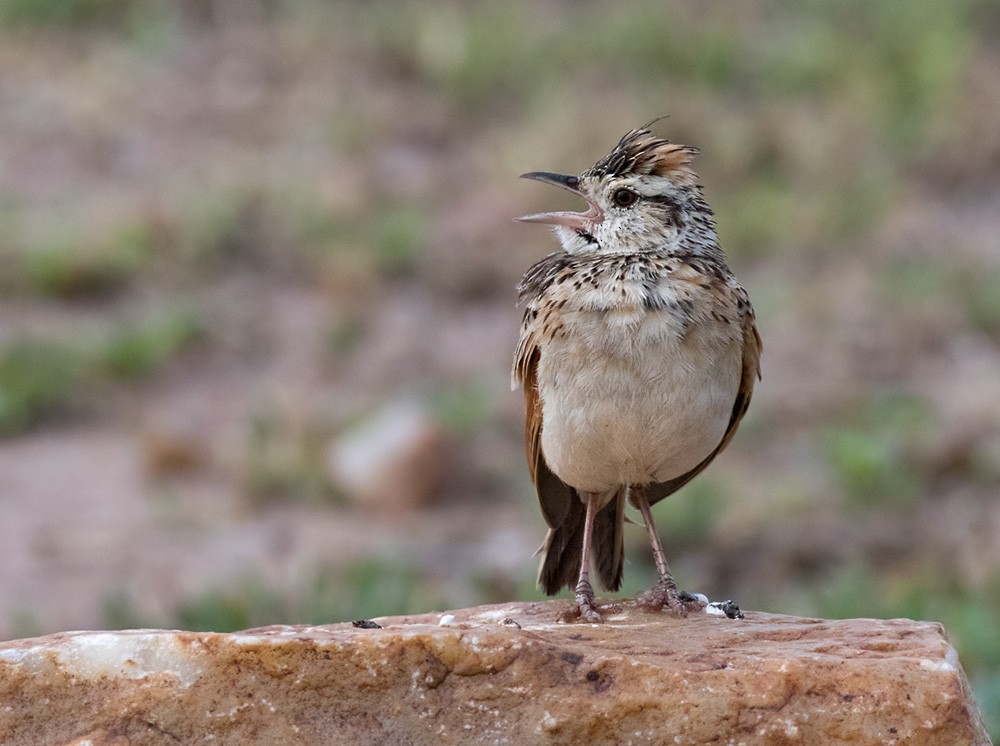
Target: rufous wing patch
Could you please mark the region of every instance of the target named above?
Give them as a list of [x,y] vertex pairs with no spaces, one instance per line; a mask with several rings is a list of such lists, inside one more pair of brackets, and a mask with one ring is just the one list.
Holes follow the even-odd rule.
[[538,347],[532,347],[528,352],[521,368],[524,374],[522,380],[526,408],[525,433],[526,453],[530,476],[535,486],[544,518],[550,528],[556,528],[565,520],[570,508],[571,501],[575,499],[572,490],[551,471],[545,461],[541,445],[541,437],[543,424],[542,411],[542,404],[537,387],[537,371],[539,352]]

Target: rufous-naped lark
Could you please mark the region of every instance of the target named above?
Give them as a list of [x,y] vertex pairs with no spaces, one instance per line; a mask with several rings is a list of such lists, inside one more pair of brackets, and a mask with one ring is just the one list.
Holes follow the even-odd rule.
[[609,154],[578,176],[535,171],[522,177],[563,187],[587,201],[585,212],[547,212],[520,217],[520,221],[552,225],[563,249],[541,259],[527,271],[518,289],[525,311],[513,368],[514,383],[523,386],[526,404],[526,446],[529,469],[548,528],[538,583],[551,595],[563,587],[575,589],[575,602],[568,616],[601,622],[590,579],[591,571],[604,588],[617,591],[622,580],[624,511],[626,500],[642,514],[660,579],[635,601],[639,606],[682,614],[705,607],[704,598],[677,591],[649,509],[699,474],[731,440],[748,407],[758,374],[761,345],[748,295],[728,267],[715,231],[713,214],[691,165],[698,150],[655,137],[647,126],[628,132]]

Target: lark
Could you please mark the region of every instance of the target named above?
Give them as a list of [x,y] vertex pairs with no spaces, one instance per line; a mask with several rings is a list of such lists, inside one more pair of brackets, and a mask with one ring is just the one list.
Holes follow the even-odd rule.
[[569,617],[602,622],[590,578],[592,571],[603,588],[618,591],[623,574],[623,532],[626,501],[639,511],[648,533],[659,578],[655,585],[636,599],[638,606],[682,615],[704,608],[705,600],[677,589],[652,518],[651,507],[692,480],[729,444],[748,407],[759,372],[761,345],[749,296],[728,267],[715,230],[714,218],[691,164],[699,150],[654,136],[648,126],[627,132],[609,154],[578,176],[534,171],[522,177],[565,188],[587,201],[584,212],[547,212],[520,217],[520,221],[551,225],[563,248],[532,265],[517,288],[524,315],[513,367],[513,382],[523,387],[526,406],[526,446],[528,465],[548,528],[538,582],[549,596],[567,586],[576,594]]

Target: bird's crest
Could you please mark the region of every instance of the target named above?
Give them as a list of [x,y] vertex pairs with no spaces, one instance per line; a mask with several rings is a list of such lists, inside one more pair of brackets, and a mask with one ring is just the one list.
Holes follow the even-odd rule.
[[584,176],[602,177],[609,176],[623,176],[628,174],[666,176],[677,172],[690,171],[691,163],[699,151],[695,147],[672,143],[668,140],[656,137],[649,131],[648,126],[634,129],[624,135],[612,151],[584,173]]

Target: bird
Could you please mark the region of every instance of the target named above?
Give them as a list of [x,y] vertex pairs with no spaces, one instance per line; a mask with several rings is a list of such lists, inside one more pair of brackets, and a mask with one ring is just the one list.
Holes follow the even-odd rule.
[[610,152],[577,176],[536,170],[521,177],[566,189],[586,201],[587,210],[546,212],[519,217],[520,222],[550,225],[562,247],[531,265],[516,289],[524,314],[513,362],[512,387],[522,386],[525,400],[525,436],[528,467],[548,529],[537,582],[549,596],[566,587],[576,594],[566,619],[603,622],[591,582],[591,571],[604,589],[617,592],[621,585],[624,561],[623,538],[626,502],[639,511],[647,530],[659,579],[634,601],[639,607],[682,615],[705,608],[706,598],[678,590],[653,521],[651,507],[692,480],[729,444],[749,405],[760,371],[761,341],[750,299],[728,266],[715,229],[715,219],[692,165],[700,150],[653,135],[650,124],[628,131]]

